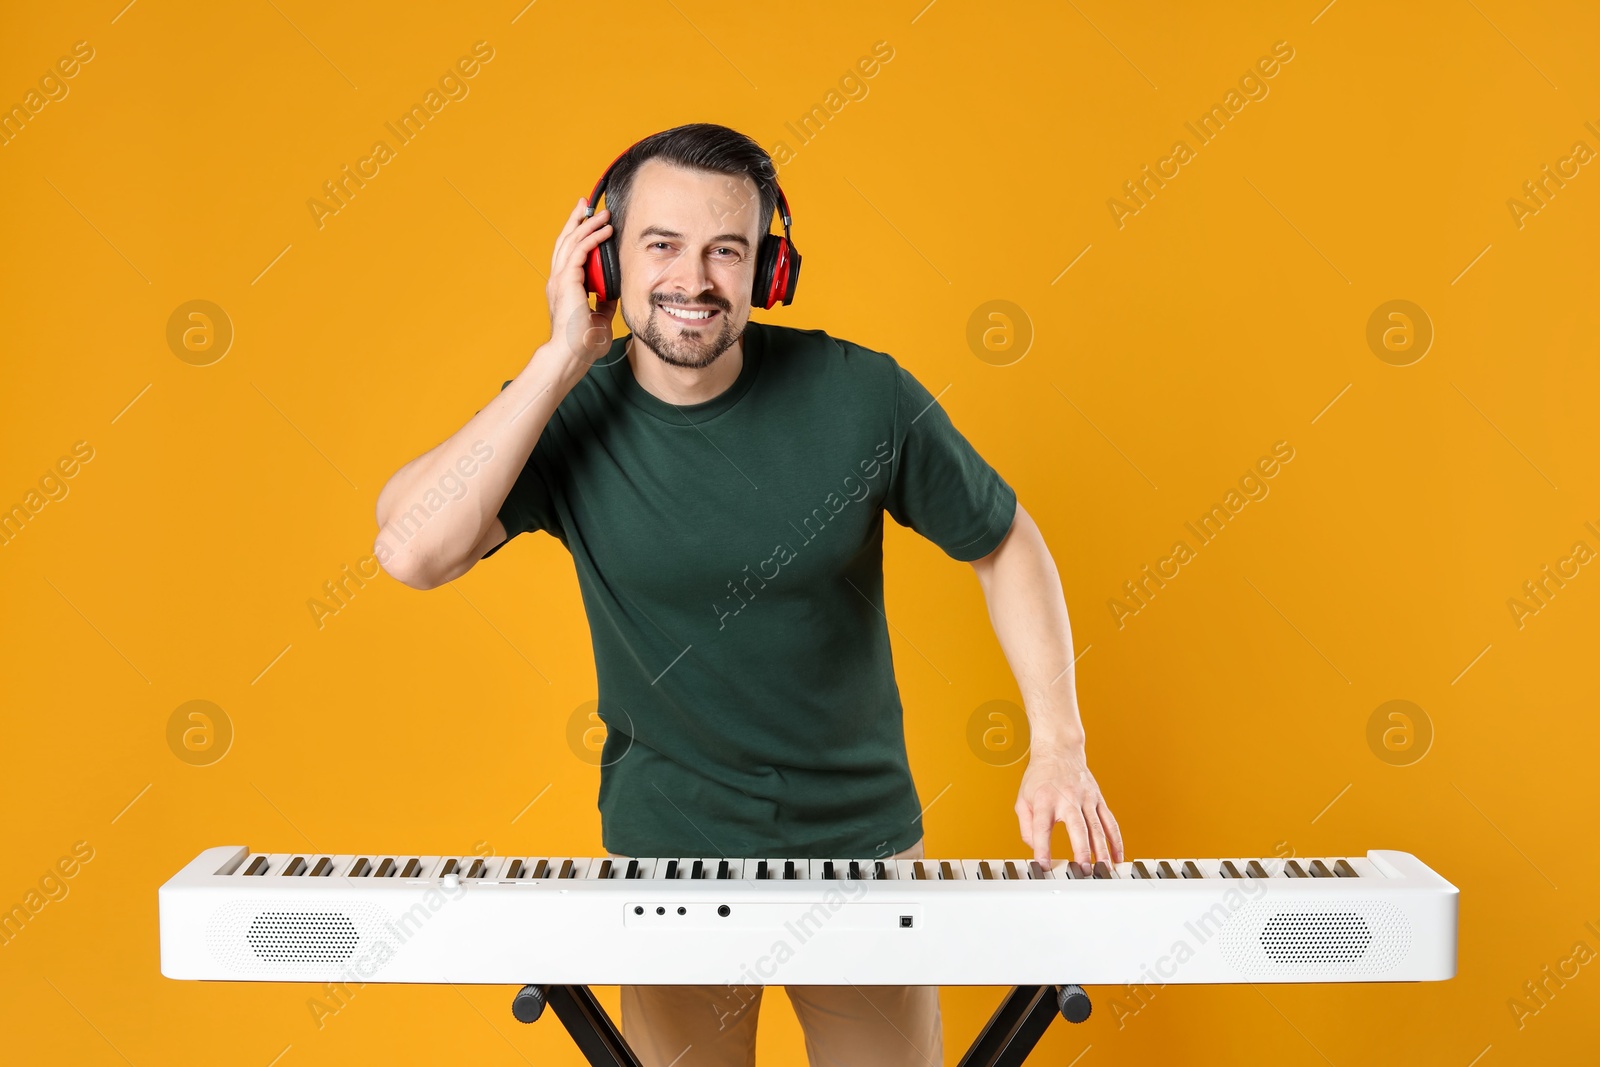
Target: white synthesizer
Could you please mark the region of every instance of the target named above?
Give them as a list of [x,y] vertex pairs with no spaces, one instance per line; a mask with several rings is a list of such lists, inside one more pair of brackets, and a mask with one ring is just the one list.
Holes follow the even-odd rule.
[[1146,860],[1088,867],[1062,860],[1047,868],[1024,859],[956,860],[488,857],[263,853],[232,845],[205,850],[159,889],[161,972],[174,979],[404,983],[976,985],[1404,981],[1446,980],[1456,973],[1458,889],[1408,852],[1370,850],[1365,857]]

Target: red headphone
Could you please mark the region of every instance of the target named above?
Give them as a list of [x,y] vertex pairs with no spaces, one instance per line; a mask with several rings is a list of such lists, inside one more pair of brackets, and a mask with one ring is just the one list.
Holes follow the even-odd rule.
[[[797,286],[802,257],[789,238],[791,218],[786,198],[774,180],[778,201],[778,207],[784,227],[784,235],[768,233],[761,238],[757,255],[751,302],[753,307],[769,309],[780,301],[787,306],[792,302]],[[617,233],[614,228],[613,234],[589,252],[585,270],[588,291],[603,301],[619,299],[621,286]],[[615,166],[628,151],[624,150],[606,169],[587,201],[586,218],[591,216]]]

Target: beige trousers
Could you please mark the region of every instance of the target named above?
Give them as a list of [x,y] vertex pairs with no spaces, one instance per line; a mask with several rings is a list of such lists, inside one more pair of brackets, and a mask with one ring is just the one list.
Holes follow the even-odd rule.
[[[937,986],[789,986],[784,986],[803,1030],[810,1067],[940,1067],[944,1062]],[[643,1067],[754,1067],[757,1021],[762,995],[762,986],[621,986],[621,1030]],[[924,859],[922,840],[890,859]]]

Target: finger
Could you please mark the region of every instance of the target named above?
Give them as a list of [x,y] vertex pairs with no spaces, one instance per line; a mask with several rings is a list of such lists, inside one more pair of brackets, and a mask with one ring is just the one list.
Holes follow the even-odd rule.
[[1032,807],[1025,802],[1019,799],[1014,809],[1018,819],[1019,827],[1019,834],[1024,844],[1031,850],[1033,846],[1032,821]]
[[1097,805],[1097,812],[1106,832],[1112,852],[1113,862],[1122,863],[1126,854],[1119,824],[1102,798]]
[[584,201],[580,200],[579,205],[568,219],[557,239],[552,256],[552,267],[555,268],[564,258],[567,250],[574,239],[581,239],[582,234],[588,230],[604,225],[609,219],[609,209],[601,208],[593,216],[584,217]]
[[1105,831],[1093,805],[1079,812],[1085,821],[1091,846],[1094,852],[1094,860],[1110,861],[1110,852]]
[[1032,807],[1032,844],[1035,859],[1047,868],[1050,863],[1050,847],[1051,831],[1056,820],[1052,802],[1047,798],[1044,803],[1035,803]]
[[1063,810],[1060,817],[1067,829],[1074,853],[1074,861],[1082,864],[1093,863],[1093,846],[1082,812],[1078,807],[1068,804],[1063,804]]
[[564,271],[570,271],[575,268],[581,268],[590,251],[601,243],[611,235],[611,225],[602,223],[598,228],[585,234],[581,230],[573,235],[577,241],[566,254],[565,266],[557,269]]

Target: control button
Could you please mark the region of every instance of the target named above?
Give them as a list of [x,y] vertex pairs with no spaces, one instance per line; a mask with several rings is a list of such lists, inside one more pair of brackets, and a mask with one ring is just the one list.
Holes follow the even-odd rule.
[[460,875],[454,870],[443,875],[442,884],[444,888],[453,890],[459,888],[461,884]]

